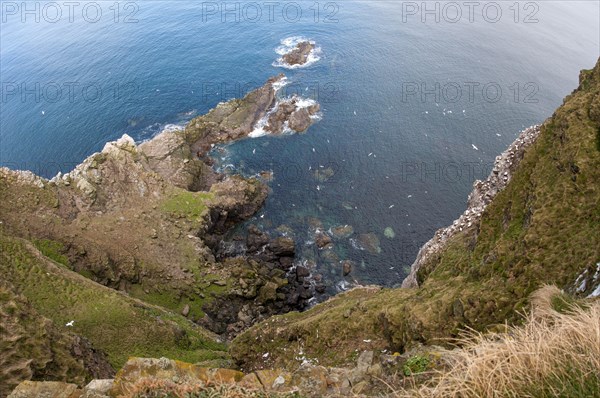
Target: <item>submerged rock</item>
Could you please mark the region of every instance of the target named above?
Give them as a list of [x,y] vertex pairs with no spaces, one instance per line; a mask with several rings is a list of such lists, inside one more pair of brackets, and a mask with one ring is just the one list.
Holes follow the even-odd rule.
[[393,239],[395,237],[395,233],[393,229],[390,227],[386,227],[384,231],[384,236],[389,239]]
[[379,239],[375,233],[369,233],[365,234],[360,234],[354,242],[356,247],[361,250],[365,250],[372,254],[377,254],[381,253],[380,243]]
[[333,227],[329,230],[332,236],[336,239],[342,239],[349,238],[354,232],[354,228],[350,225],[345,225],[341,226],[342,225],[334,227]]
[[325,182],[332,178],[333,177],[335,173],[333,169],[331,167],[327,167],[327,168],[315,170],[314,175],[315,179],[320,182]]

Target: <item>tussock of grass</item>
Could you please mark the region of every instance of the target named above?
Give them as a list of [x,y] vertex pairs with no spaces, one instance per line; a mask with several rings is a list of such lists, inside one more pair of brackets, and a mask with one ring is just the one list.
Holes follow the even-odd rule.
[[439,374],[428,384],[421,389],[396,393],[397,397],[571,397],[587,397],[600,396],[600,302],[595,302],[587,308],[572,306],[570,311],[557,312],[551,302],[558,292],[555,288],[543,288],[533,299],[535,306],[523,327],[512,327],[507,334],[497,335],[475,334],[462,340],[463,349],[456,353],[456,361],[450,370]]

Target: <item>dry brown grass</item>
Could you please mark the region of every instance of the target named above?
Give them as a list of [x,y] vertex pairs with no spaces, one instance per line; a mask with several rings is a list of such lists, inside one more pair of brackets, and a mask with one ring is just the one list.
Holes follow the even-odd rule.
[[436,375],[430,383],[418,389],[395,393],[397,397],[583,397],[600,397],[600,300],[585,306],[572,305],[565,310],[564,305],[560,312],[556,311],[556,299],[562,295],[558,289],[551,287],[543,287],[532,298],[533,307],[524,326],[510,328],[508,333],[491,335],[474,334],[459,341],[463,349],[456,352],[456,361],[450,370]]

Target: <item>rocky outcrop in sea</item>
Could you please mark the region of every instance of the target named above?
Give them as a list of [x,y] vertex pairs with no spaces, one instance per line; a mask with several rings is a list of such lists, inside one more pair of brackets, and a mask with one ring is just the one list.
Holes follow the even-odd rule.
[[305,65],[311,52],[315,49],[315,45],[309,41],[302,41],[297,44],[293,50],[286,54],[282,56],[283,61],[289,65]]

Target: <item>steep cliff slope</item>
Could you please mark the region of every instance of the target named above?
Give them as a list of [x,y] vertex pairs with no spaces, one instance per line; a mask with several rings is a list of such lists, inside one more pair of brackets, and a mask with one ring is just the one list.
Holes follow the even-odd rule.
[[[94,282],[70,270],[65,266],[46,257],[29,242],[0,232],[0,276],[7,296],[2,298],[3,307],[8,302],[26,303],[31,310],[26,317],[21,317],[6,331],[11,333],[20,328],[30,330],[29,323],[44,325],[47,317],[53,324],[52,329],[62,333],[72,333],[86,337],[94,347],[105,352],[110,363],[117,369],[132,355],[172,356],[198,361],[225,357],[224,346],[216,341],[216,337],[183,317],[169,312],[159,307],[147,304]],[[32,345],[30,354],[21,353],[34,363],[40,360],[37,354],[52,347],[40,341],[38,345]],[[11,338],[3,333],[2,340],[6,342]],[[10,298],[15,296],[24,298],[20,301]],[[2,355],[5,359],[7,351],[3,350]]]
[[592,293],[599,283],[597,269],[600,262],[600,61],[593,70],[581,71],[579,88],[566,98],[563,104],[541,127],[539,136],[523,154],[508,183],[485,208],[480,216],[452,233],[438,251],[434,251],[415,267],[416,279],[421,286],[416,289],[394,289],[362,288],[340,295],[304,313],[294,313],[276,317],[255,326],[234,340],[230,350],[235,359],[246,369],[280,366],[292,367],[303,361],[315,361],[327,365],[350,363],[361,350],[389,350],[401,352],[417,344],[445,344],[467,327],[479,330],[502,329],[504,321],[515,322],[522,319],[516,315],[527,308],[529,295],[543,284],[550,283],[586,295]]

